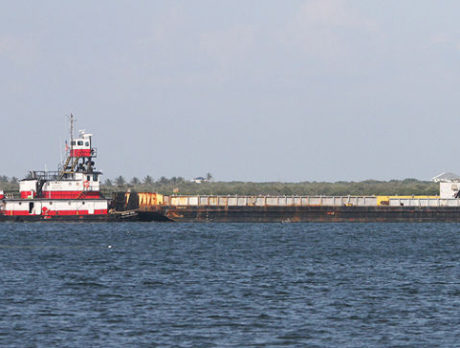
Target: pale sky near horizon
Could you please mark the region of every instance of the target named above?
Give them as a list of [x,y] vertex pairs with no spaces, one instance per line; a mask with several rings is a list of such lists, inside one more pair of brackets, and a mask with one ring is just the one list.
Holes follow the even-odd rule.
[[217,180],[279,181],[324,181],[415,178],[427,180],[444,171],[460,172],[456,142],[459,123],[460,46],[459,1],[395,0],[282,0],[106,1],[0,1],[0,63],[1,175],[22,177],[29,169],[54,169],[59,161],[67,131],[66,116],[72,113],[79,119],[77,126],[95,134],[94,142],[98,150],[97,166],[108,177],[180,176],[190,178],[211,172]]

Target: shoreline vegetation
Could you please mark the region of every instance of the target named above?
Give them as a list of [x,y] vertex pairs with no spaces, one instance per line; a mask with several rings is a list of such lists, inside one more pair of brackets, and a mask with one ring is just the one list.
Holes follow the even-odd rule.
[[[423,181],[416,179],[391,180],[387,181],[369,180],[356,182],[352,181],[322,182],[309,181],[292,183],[288,182],[246,182],[236,181],[226,182],[209,180],[199,183],[192,182],[179,177],[153,179],[150,175],[141,180],[135,177],[128,181],[122,175],[114,179],[106,179],[101,186],[101,190],[107,197],[113,192],[125,191],[129,190],[139,192],[155,192],[169,195],[173,194],[190,195],[267,195],[306,196],[321,195],[325,196],[370,195],[439,195],[439,184],[429,181]],[[18,179],[14,177],[0,176],[0,190],[7,192],[17,192],[19,187]]]

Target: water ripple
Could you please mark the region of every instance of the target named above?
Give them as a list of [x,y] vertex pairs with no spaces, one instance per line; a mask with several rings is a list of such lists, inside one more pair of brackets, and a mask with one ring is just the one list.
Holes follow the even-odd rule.
[[0,236],[0,346],[125,346],[218,347],[303,346],[316,347],[333,346],[433,346],[456,347],[460,341],[460,225],[455,224],[100,224],[2,224]]

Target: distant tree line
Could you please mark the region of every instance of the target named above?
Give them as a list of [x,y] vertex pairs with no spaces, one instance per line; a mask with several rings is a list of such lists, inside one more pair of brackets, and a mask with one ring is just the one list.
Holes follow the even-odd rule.
[[[179,176],[170,178],[162,177],[155,179],[149,174],[142,179],[135,177],[128,180],[121,176],[111,179],[106,179],[101,186],[104,194],[109,195],[113,192],[125,191],[129,189],[138,192],[156,192],[164,194],[233,195],[333,195],[338,196],[347,195],[439,195],[439,184],[429,181],[422,181],[415,179],[394,180],[386,181],[369,180],[357,182],[340,181],[336,182],[300,182],[296,183],[276,182],[248,182],[234,181],[230,182],[212,181],[212,174],[205,176],[209,181],[201,183],[196,183]],[[0,175],[0,189],[9,192],[18,192],[18,178]]]
[[167,178],[163,176],[155,180],[149,175],[142,179],[135,177],[127,181],[123,176],[119,176],[112,180],[107,178],[102,186],[103,193],[108,193],[130,189],[139,192],[156,192],[164,194],[175,194],[224,195],[333,195],[337,196],[345,195],[439,195],[439,184],[429,181],[422,181],[415,179],[394,180],[386,181],[369,180],[357,182],[340,181],[336,182],[300,182],[296,183],[274,182],[243,182],[239,181],[225,182],[213,181],[198,183],[179,177]]

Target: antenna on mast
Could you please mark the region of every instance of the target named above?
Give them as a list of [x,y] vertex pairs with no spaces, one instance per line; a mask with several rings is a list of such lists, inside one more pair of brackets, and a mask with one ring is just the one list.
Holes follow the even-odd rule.
[[70,115],[70,150],[68,160],[68,162],[71,161],[71,168],[74,168],[75,165],[77,160],[73,157],[74,150],[73,152],[74,144],[74,117],[72,113]]
[[73,146],[73,142],[74,126],[74,117],[72,113],[70,115],[70,134],[71,148],[71,150]]
[[74,174],[76,165],[78,164],[78,157],[75,156],[74,151],[75,142],[74,139],[74,117],[72,113],[71,113],[69,118],[70,120],[70,152],[66,141],[66,150],[67,158],[64,164],[63,165],[58,178],[59,178],[60,181],[66,174]]

